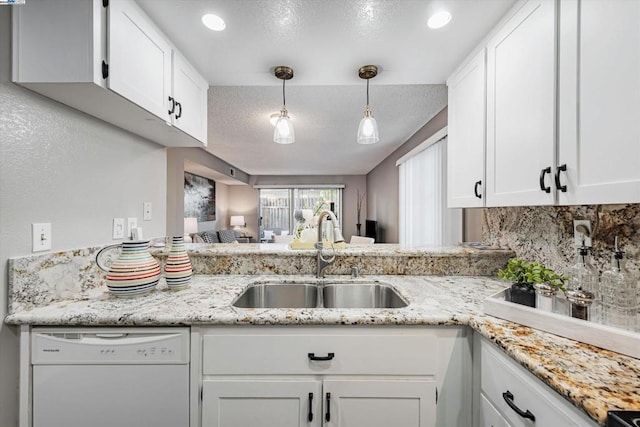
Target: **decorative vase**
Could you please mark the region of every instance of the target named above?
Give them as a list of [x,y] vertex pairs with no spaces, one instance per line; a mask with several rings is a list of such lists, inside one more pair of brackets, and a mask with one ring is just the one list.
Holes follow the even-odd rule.
[[[96,256],[96,262],[99,268],[107,272],[106,279],[107,286],[110,292],[119,297],[127,297],[144,295],[150,292],[155,288],[159,281],[160,275],[160,266],[157,260],[152,257],[148,249],[149,241],[126,241],[121,244],[111,245],[100,250]],[[107,249],[122,247],[121,251],[117,259],[110,265],[108,269],[101,264],[99,259],[101,254]]]
[[511,287],[511,302],[531,307],[535,307],[536,298],[536,294],[533,285],[525,283],[514,283]]
[[169,289],[174,290],[180,290],[188,288],[191,283],[191,279],[193,274],[192,265],[185,248],[183,236],[176,236],[172,238],[172,245],[164,267],[166,282]]
[[357,223],[356,225],[357,229],[357,236],[361,236],[361,225],[362,225],[361,223]]

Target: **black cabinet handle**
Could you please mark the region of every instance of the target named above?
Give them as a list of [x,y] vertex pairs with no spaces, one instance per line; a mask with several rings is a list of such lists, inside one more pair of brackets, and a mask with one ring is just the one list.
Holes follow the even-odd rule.
[[551,174],[551,167],[547,167],[547,168],[542,169],[540,173],[539,183],[540,187],[541,190],[547,193],[551,193],[551,188],[550,186],[546,187],[545,184],[545,176],[547,173]]
[[313,420],[313,412],[312,405],[313,397],[313,393],[309,393],[308,398],[308,422],[312,422]]
[[566,163],[557,167],[555,177],[555,182],[556,188],[562,192],[566,192],[567,191],[567,187],[566,185],[562,185],[560,181],[560,172],[566,171],[567,169]]
[[329,422],[330,420],[330,405],[331,393],[326,393],[326,403],[327,409],[325,418],[326,422]]
[[529,410],[523,411],[517,407],[513,400],[514,398],[513,394],[508,390],[502,394],[503,398],[510,408],[514,410],[521,417],[535,421],[535,417]]
[[175,112],[176,102],[174,98],[170,96],[168,97],[168,101],[172,103],[171,109],[169,110],[168,111],[169,116]]
[[481,179],[480,181],[477,181],[474,186],[474,193],[476,197],[481,199],[482,197],[482,195],[478,193],[478,186],[482,184],[482,183]]
[[328,353],[328,355],[326,356],[315,356],[315,353],[308,353],[308,356],[309,360],[316,361],[328,361],[333,359],[335,355],[334,353]]
[[179,111],[180,112],[176,113],[175,118],[178,119],[182,116],[182,112],[183,112],[181,103],[177,102],[176,101],[176,105],[179,109]]

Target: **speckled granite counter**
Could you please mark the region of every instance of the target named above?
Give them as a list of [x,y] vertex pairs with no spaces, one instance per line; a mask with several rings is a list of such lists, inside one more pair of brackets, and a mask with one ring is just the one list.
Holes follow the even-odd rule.
[[[190,289],[178,292],[169,292],[163,284],[150,295],[132,299],[118,299],[109,295],[104,287],[82,291],[77,297],[26,310],[13,311],[5,320],[11,324],[104,326],[109,325],[193,325],[197,324],[254,325],[286,324],[291,325],[319,324],[398,325],[468,325],[500,347],[514,359],[597,421],[604,425],[607,409],[636,409],[640,407],[640,360],[590,346],[484,315],[482,311],[482,300],[504,287],[503,283],[484,277],[385,276],[370,276],[366,279],[377,279],[394,285],[411,304],[407,308],[390,310],[349,309],[236,309],[230,305],[246,285],[255,281],[276,280],[272,275],[258,276],[220,276],[196,276]],[[287,281],[303,278],[299,276],[287,276]],[[305,281],[316,280],[304,275]]]

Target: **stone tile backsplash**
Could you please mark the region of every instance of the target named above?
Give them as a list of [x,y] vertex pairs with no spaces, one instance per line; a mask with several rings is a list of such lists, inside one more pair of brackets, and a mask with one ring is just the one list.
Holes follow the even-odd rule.
[[564,272],[576,262],[576,251],[573,236],[573,219],[590,219],[593,232],[593,263],[601,272],[609,267],[610,255],[613,249],[615,236],[619,237],[620,247],[625,251],[629,269],[637,272],[640,268],[640,203],[626,205],[605,205],[485,208],[483,214],[483,242],[511,249],[520,257],[527,260],[541,262],[559,272]]

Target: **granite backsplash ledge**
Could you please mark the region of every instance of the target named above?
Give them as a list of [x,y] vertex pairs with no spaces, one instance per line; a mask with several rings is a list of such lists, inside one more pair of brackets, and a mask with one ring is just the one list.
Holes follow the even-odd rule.
[[[337,250],[334,263],[325,270],[327,275],[350,274],[352,266],[357,266],[362,275],[433,275],[456,276],[495,276],[497,270],[504,267],[514,252],[505,250],[489,250],[485,251],[456,246],[424,249],[408,249],[389,244],[381,244],[369,248],[355,247]],[[86,291],[105,286],[105,274],[96,264],[95,257],[102,247],[88,248],[9,259],[9,311],[14,312],[63,300],[81,298]],[[187,245],[195,274],[218,275],[316,275],[316,250],[291,250],[286,245],[232,244],[208,244],[204,245]],[[168,254],[168,248],[150,250],[162,265]],[[111,251],[105,258],[117,257],[117,251]]]
[[640,269],[640,204],[620,205],[547,206],[523,207],[489,208],[483,209],[483,242],[513,250],[517,256],[529,260],[541,262],[558,271],[565,272],[576,262],[576,252],[573,235],[573,220],[590,220],[593,232],[593,264],[602,272],[608,268],[615,237],[619,237],[620,247],[625,251],[629,269],[637,271]]

